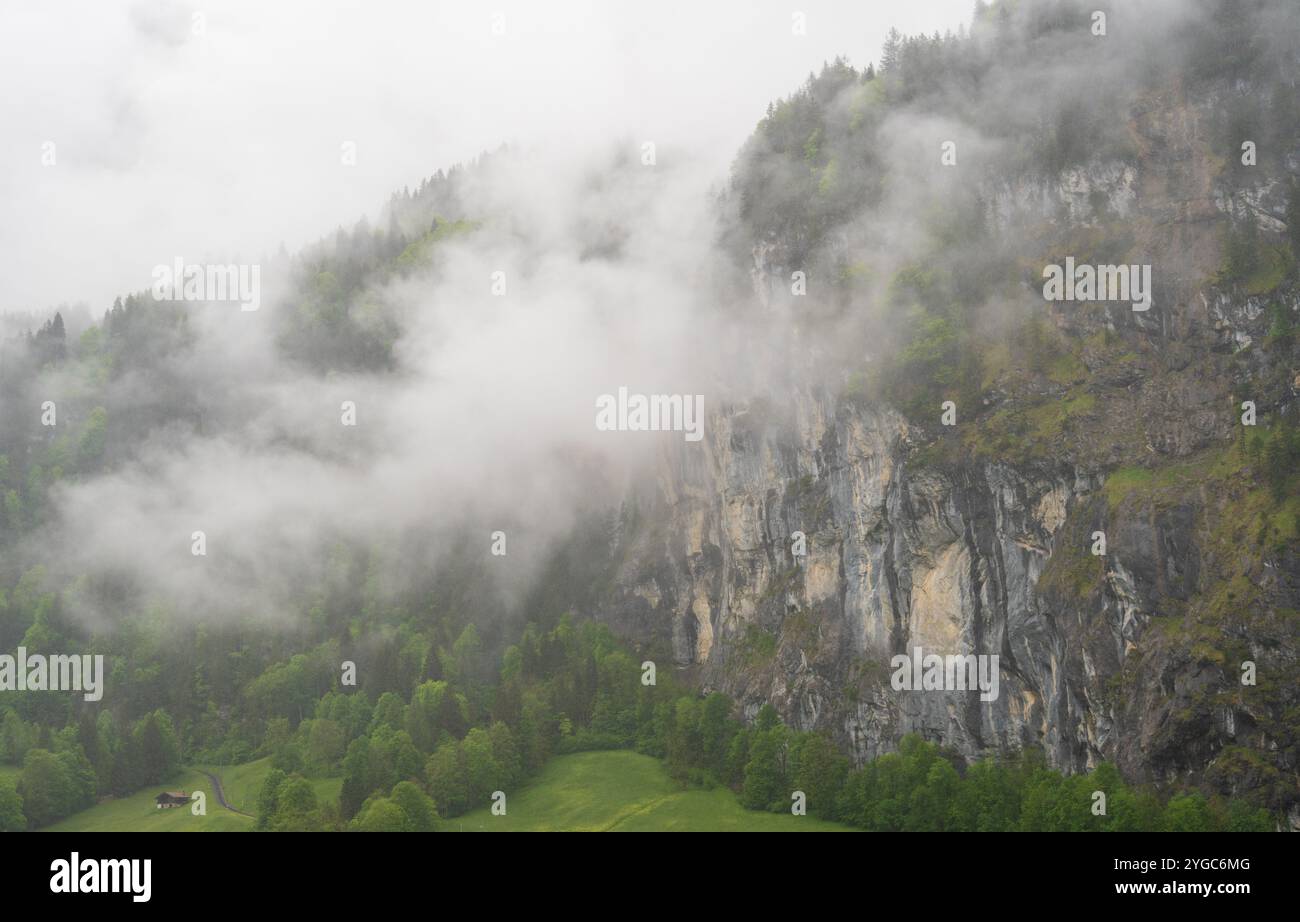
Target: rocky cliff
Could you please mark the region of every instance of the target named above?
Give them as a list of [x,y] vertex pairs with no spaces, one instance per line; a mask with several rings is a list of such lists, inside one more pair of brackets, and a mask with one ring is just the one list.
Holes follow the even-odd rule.
[[[644,525],[623,535],[625,556],[615,592],[600,613],[634,638],[669,641],[678,665],[741,701],[748,717],[769,701],[797,728],[828,730],[861,761],[893,749],[902,734],[916,732],[970,757],[1041,745],[1053,766],[1076,772],[1110,760],[1130,779],[1147,782],[1190,781],[1228,792],[1255,791],[1297,819],[1296,707],[1300,633],[1294,478],[1267,484],[1267,458],[1252,436],[1293,422],[1300,364],[1285,329],[1300,309],[1294,273],[1269,278],[1266,259],[1251,279],[1225,279],[1225,227],[1254,214],[1258,248],[1280,247],[1287,202],[1277,175],[1231,176],[1208,128],[1227,102],[1220,96],[1171,90],[1144,94],[1126,109],[1127,156],[1098,158],[1048,174],[1007,171],[978,180],[984,234],[1015,239],[1025,271],[1018,284],[1033,299],[1051,345],[1041,362],[1014,330],[983,339],[977,402],[958,401],[956,425],[896,408],[886,396],[809,373],[792,350],[781,356],[790,382],[780,393],[714,405],[703,444],[667,447],[656,486],[641,492]],[[1156,305],[1146,313],[1122,304],[1045,303],[1032,287],[1035,270],[1062,254],[1104,254],[1157,267]],[[790,309],[780,294],[802,261],[851,263],[865,244],[847,221],[810,251],[775,234],[757,235],[746,254],[755,315],[770,318]],[[889,659],[919,646],[927,653],[999,655],[1000,695],[989,702],[973,691],[895,691]],[[1243,401],[1256,404],[1257,427],[1243,426]],[[806,536],[806,557],[793,552],[799,532]],[[1100,531],[1106,552],[1093,554]]]

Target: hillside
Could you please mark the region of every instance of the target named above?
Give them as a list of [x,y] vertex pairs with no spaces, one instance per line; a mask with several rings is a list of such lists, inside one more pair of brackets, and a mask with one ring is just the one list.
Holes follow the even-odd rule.
[[[441,829],[1300,830],[1300,25],[1290,0],[1139,1],[1142,16],[1114,10],[1103,30],[1084,0],[999,0],[956,33],[891,37],[871,65],[831,60],[782,100],[754,99],[756,126],[721,179],[666,143],[659,161],[624,143],[578,157],[504,147],[396,193],[380,214],[259,265],[266,303],[256,311],[140,289],[74,325],[58,311],[0,343],[0,655],[95,654],[105,667],[96,693],[0,688],[0,829],[425,830]],[[604,426],[593,408],[630,388],[703,410],[692,426]],[[241,818],[209,798],[206,818],[152,808],[158,790],[204,788],[214,764]],[[506,818],[484,812],[494,791],[508,794]],[[795,792],[807,795],[808,817],[788,814]],[[921,676],[924,655],[949,667]]]
[[[155,803],[156,789],[151,787],[126,797],[111,798],[42,828],[42,831],[135,832],[224,832],[253,830],[258,809],[257,796],[272,766],[267,758],[236,766],[207,766],[187,768],[158,789],[190,792],[203,791],[206,797],[205,815],[195,817],[190,808],[159,809]],[[337,800],[342,779],[313,779],[312,785],[321,801],[327,803]],[[229,805],[239,812],[229,810],[218,803],[209,774],[214,774],[221,780],[223,793]]]
[[[1295,27],[1274,3],[1223,3],[1213,24],[1160,20],[1092,36],[1080,3],[991,6],[969,36],[899,40],[879,73],[836,62],[770,110],[735,165],[729,243],[740,271],[755,288],[747,343],[755,368],[780,370],[711,418],[702,461],[677,450],[659,474],[663,489],[642,491],[643,530],[624,534],[615,604],[590,610],[632,636],[672,644],[676,661],[697,668],[703,685],[736,697],[749,715],[770,701],[793,727],[828,729],[861,761],[891,750],[907,731],[955,747],[969,758],[1042,744],[1052,764],[1074,773],[1111,760],[1132,780],[1163,783],[1194,777],[1224,794],[1251,791],[1297,818],[1296,656],[1300,639],[1300,459],[1297,253]],[[1004,678],[999,699],[985,703],[966,692],[898,692],[890,686],[890,656],[914,650],[999,655]],[[1065,262],[1152,266],[1153,306],[1044,300],[1044,268]],[[989,87],[1016,88],[1022,105],[1011,112],[990,102]],[[1244,139],[1268,153],[1244,167]],[[1050,79],[1064,92],[1036,97],[1035,82]],[[944,164],[944,140],[954,139],[955,163]],[[806,535],[806,558],[792,553],[797,534]]]
[[475,810],[447,823],[447,831],[522,832],[526,831],[727,832],[851,831],[846,827],[811,817],[744,810],[731,791],[691,789],[672,782],[660,761],[634,752],[590,752],[557,757],[507,804],[506,816],[493,816],[489,807]]

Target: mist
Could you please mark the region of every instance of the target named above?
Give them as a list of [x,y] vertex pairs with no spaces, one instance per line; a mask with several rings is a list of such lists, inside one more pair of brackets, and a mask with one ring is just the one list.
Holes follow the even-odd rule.
[[[66,319],[74,336],[98,318],[111,294],[146,288],[150,267],[177,258],[251,261],[287,237],[303,240],[359,218],[419,236],[429,215],[387,196],[457,162],[452,218],[473,226],[436,242],[431,259],[410,273],[366,281],[349,303],[395,330],[388,367],[320,371],[285,353],[293,321],[327,241],[263,259],[262,309],[248,313],[229,303],[194,306],[186,320],[191,343],[145,375],[129,371],[110,387],[116,408],[163,408],[165,420],[100,476],[59,482],[49,497],[57,513],[20,556],[60,579],[111,574],[140,588],[139,600],[183,617],[293,619],[300,587],[328,579],[329,547],[341,540],[388,548],[404,573],[434,567],[450,547],[508,537],[499,580],[516,597],[585,509],[616,507],[633,486],[653,484],[665,457],[705,467],[717,462],[708,445],[683,445],[680,432],[607,433],[594,426],[596,399],[624,387],[645,394],[701,395],[707,417],[759,396],[778,404],[786,388],[840,388],[860,364],[886,360],[907,316],[890,281],[910,265],[943,266],[956,279],[993,270],[1005,278],[970,311],[994,328],[1025,317],[1039,298],[1016,260],[1035,248],[1036,224],[993,219],[1010,176],[1052,136],[1041,131],[1082,105],[1101,145],[1124,143],[1119,92],[1185,59],[1190,49],[1170,40],[1198,16],[1198,5],[1150,1],[1098,51],[1044,31],[1025,67],[1009,50],[974,83],[878,108],[874,86],[838,60],[817,88],[796,89],[831,58],[872,61],[888,28],[968,28],[966,2],[915,4],[913,18],[837,10],[834,30],[810,7],[806,35],[791,34],[788,10],[658,7],[619,19],[586,6],[507,10],[503,35],[494,35],[492,13],[450,6],[412,23],[394,6],[363,17],[345,6],[268,12],[239,4],[209,12],[152,3],[29,14],[28,32],[86,16],[129,53],[95,58],[108,76],[96,86],[50,73],[49,96],[76,108],[78,119],[59,121],[60,105],[18,101],[6,191],[24,234],[3,243],[17,257],[0,299],[11,310],[64,297],[93,306]],[[779,174],[771,182],[828,211],[829,238],[789,233],[781,200],[739,187],[744,178],[787,168],[759,133],[741,148],[769,98],[828,92],[817,104],[857,130],[863,148],[837,151],[810,192],[802,175]],[[84,419],[87,381],[62,371],[44,375],[34,390]],[[997,50],[1003,39],[987,21],[963,49]],[[50,169],[34,155],[45,135],[68,138]],[[73,607],[93,624],[104,617],[91,597],[74,595]],[[812,289],[805,298],[785,294],[791,272],[805,272]],[[337,138],[356,139],[356,164],[339,164]],[[950,171],[935,154],[950,140],[963,168]],[[4,67],[37,68],[20,47]],[[848,270],[861,280],[846,290],[829,284]],[[75,260],[76,272],[58,271],[50,257]],[[191,553],[194,533],[203,532],[206,554]],[[34,166],[17,164],[22,142]]]
[[[116,295],[143,287],[153,266],[181,255],[191,260],[257,260],[285,245],[293,252],[333,228],[374,211],[395,190],[498,146],[552,144],[576,161],[618,138],[649,140],[707,158],[720,175],[770,99],[781,96],[837,54],[850,54],[861,65],[874,58],[891,25],[908,32],[954,29],[970,15],[969,0],[942,0],[902,5],[885,15],[872,5],[817,2],[803,5],[805,33],[794,34],[791,8],[772,2],[705,4],[675,2],[619,7],[579,0],[556,3],[278,3],[271,6],[246,0],[199,5],[165,0],[99,3],[88,1],[6,7],[0,14],[0,76],[11,89],[0,102],[6,129],[0,141],[0,195],[9,218],[0,229],[0,246],[19,270],[0,279],[0,313],[40,311],[62,303],[86,305],[97,318]],[[340,148],[354,143],[355,163],[341,165]],[[54,143],[54,165],[43,162],[45,144]]]

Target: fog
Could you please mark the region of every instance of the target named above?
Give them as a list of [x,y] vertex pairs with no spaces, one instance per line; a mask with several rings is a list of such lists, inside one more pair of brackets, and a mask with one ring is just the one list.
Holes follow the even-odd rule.
[[[803,2],[807,34],[794,35],[791,6],[769,2],[611,4],[565,0],[544,3],[284,2],[82,2],[6,4],[0,12],[0,113],[6,129],[0,135],[0,244],[8,270],[0,276],[0,313],[84,303],[98,316],[119,293],[146,287],[152,267],[181,255],[190,260],[257,259],[284,244],[292,251],[336,227],[377,211],[390,192],[502,144],[553,145],[572,159],[621,137],[691,151],[721,173],[770,100],[786,94],[823,63],[842,53],[861,66],[875,58],[890,26],[909,32],[955,29],[970,16],[971,0],[930,0],[902,4]],[[340,146],[356,144],[356,166],[341,166]],[[54,143],[55,165],[41,163],[45,143]]]
[[[860,252],[870,274],[847,308],[815,294],[800,312],[773,310],[764,324],[745,322],[758,308],[743,273],[717,247],[739,203],[728,185],[731,163],[770,101],[788,95],[838,54],[861,66],[875,58],[889,28],[930,33],[967,24],[970,2],[807,5],[807,35],[792,34],[790,10],[770,4],[653,4],[615,14],[594,3],[504,5],[504,35],[493,34],[493,9],[461,5],[243,3],[191,9],[164,3],[67,5],[5,12],[0,70],[8,88],[0,195],[8,209],[0,233],[10,270],[0,276],[0,306],[44,315],[57,303],[85,304],[96,319],[119,293],[147,289],[153,266],[174,261],[257,261],[286,242],[290,253],[364,216],[382,228],[389,193],[507,142],[510,146],[460,175],[460,210],[481,226],[438,242],[436,265],[371,284],[363,294],[401,325],[391,369],[320,374],[286,358],[277,337],[296,306],[305,262],[273,258],[264,268],[260,311],[213,303],[191,312],[196,348],[168,356],[152,379],[125,374],[111,384],[115,406],[156,403],[163,380],[188,412],[159,427],[102,475],[63,480],[50,492],[54,513],[22,553],[67,581],[86,574],[130,575],[145,596],[181,616],[290,618],[301,604],[301,586],[329,577],[329,547],[341,538],[392,548],[406,566],[431,567],[452,542],[478,542],[486,556],[493,531],[507,532],[506,584],[518,591],[585,508],[618,504],[629,483],[651,481],[664,454],[684,451],[682,433],[605,433],[593,427],[597,397],[625,386],[642,393],[704,394],[705,410],[792,385],[791,358],[826,376],[888,334],[893,320],[881,312],[894,272],[921,257],[972,267],[1028,245],[1011,227],[942,241],[953,215],[1026,156],[1029,135],[1094,86],[1122,85],[1186,51],[1160,42],[1162,28],[1194,14],[1196,6],[1149,2],[1144,26],[1118,32],[1101,65],[1075,42],[1050,58],[992,68],[984,88],[881,115],[878,149],[859,186],[876,190],[868,210],[852,185],[826,205],[849,210],[822,251],[777,254],[776,278],[803,267],[821,285],[844,250]],[[94,406],[94,387],[70,371],[42,375],[37,396],[72,408]],[[857,79],[826,107],[849,124],[865,96]],[[967,305],[1000,316],[1036,296],[1009,285],[994,302]],[[943,172],[938,143],[955,139],[967,172]],[[761,228],[782,220],[781,208],[762,200],[746,218]],[[102,613],[74,594],[69,603],[92,620]],[[191,555],[193,532],[205,533],[207,556]],[[356,144],[356,166],[339,161],[343,142]],[[41,166],[42,143],[53,140],[56,162]],[[356,426],[341,424],[345,402],[355,406]],[[68,312],[74,334],[87,325]]]

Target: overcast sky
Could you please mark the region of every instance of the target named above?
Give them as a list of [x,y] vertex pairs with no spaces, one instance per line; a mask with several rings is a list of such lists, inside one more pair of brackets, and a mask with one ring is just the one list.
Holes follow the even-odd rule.
[[[677,148],[715,158],[719,177],[771,99],[788,94],[825,61],[841,53],[858,67],[875,58],[891,25],[906,33],[941,31],[969,23],[973,0],[842,0],[838,2],[729,0],[406,2],[391,0],[240,0],[194,4],[164,0],[5,3],[0,15],[0,254],[0,312],[45,310],[63,302],[86,302],[98,317],[117,293],[148,288],[153,266],[175,259],[254,261],[284,243],[291,251],[364,214],[375,216],[391,191],[504,142],[560,148],[653,140],[661,152]],[[340,164],[343,143],[356,144],[356,166]],[[806,35],[793,34],[794,12],[805,16]]]

